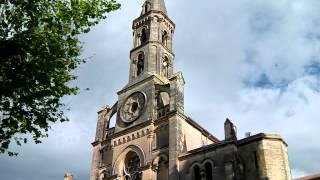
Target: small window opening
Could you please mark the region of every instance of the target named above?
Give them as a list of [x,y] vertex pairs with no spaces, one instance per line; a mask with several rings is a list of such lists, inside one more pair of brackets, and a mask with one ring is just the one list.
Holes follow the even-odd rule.
[[141,34],[141,44],[145,43],[147,40],[147,30],[144,28],[143,27]]
[[148,3],[146,3],[144,8],[146,8],[144,10],[146,14],[150,9],[150,4]]
[[194,180],[201,180],[200,170],[199,166],[196,165],[196,167],[195,165],[193,169],[194,173]]
[[170,101],[170,97],[168,93],[166,92],[160,92],[157,96],[157,107],[158,117],[160,118],[164,116],[169,113],[170,107],[169,108]]
[[168,36],[168,35],[167,31],[163,31],[162,36],[162,43],[166,46],[167,46]]
[[138,109],[138,103],[137,102],[133,102],[132,106],[131,107],[131,112],[135,113],[134,112]]
[[138,76],[143,72],[144,68],[144,55],[143,54],[139,54],[138,58],[137,67],[137,76]]
[[207,162],[205,165],[206,179],[207,180],[212,180],[213,173],[212,172],[212,167],[211,163]]
[[168,77],[168,72],[169,64],[169,60],[167,56],[165,56],[163,60],[162,67],[162,74],[163,76]]
[[254,153],[254,157],[255,165],[256,169],[259,169],[258,159],[256,150]]

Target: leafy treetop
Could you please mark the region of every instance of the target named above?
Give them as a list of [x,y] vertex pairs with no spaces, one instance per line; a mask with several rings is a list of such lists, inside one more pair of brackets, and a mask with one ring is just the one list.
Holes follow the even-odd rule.
[[0,153],[8,153],[10,156],[18,154],[9,150],[10,141],[14,141],[19,145],[28,142],[24,135],[31,135],[35,143],[41,143],[41,138],[48,136],[48,132],[51,123],[68,121],[68,119],[64,114],[63,110],[65,106],[61,99],[67,95],[76,95],[79,89],[76,87],[71,87],[69,82],[77,78],[71,72],[86,60],[80,57],[81,44],[77,37],[80,34],[89,32],[90,28],[106,17],[106,13],[116,10],[120,8],[120,4],[113,0],[0,0],[0,93],[1,97],[0,104]]

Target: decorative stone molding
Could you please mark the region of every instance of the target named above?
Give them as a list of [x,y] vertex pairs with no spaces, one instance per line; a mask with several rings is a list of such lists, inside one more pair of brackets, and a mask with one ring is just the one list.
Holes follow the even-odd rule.
[[113,141],[113,147],[119,146],[119,145],[127,143],[136,139],[138,139],[150,134],[151,132],[148,127],[147,129],[143,129],[139,131],[129,134],[125,136],[122,136],[114,140]]

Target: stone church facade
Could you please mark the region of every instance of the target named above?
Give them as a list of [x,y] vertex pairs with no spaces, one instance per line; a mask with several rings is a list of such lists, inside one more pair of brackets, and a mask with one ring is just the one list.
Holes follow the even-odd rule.
[[[185,82],[181,72],[175,73],[173,65],[175,56],[172,47],[172,41],[175,28],[175,24],[168,16],[164,0],[146,0],[142,7],[141,15],[133,21],[133,48],[130,52],[130,68],[128,84],[118,92],[118,101],[112,106],[107,106],[98,112],[98,118],[95,141],[93,143],[93,155],[90,180],[179,180],[291,180],[291,175],[287,152],[287,144],[277,135],[263,133],[247,137],[243,139],[237,139],[236,128],[230,120],[226,120],[224,125],[225,131],[225,140],[219,140],[189,117],[184,114],[184,86]],[[116,127],[110,127],[110,119],[116,115]]]

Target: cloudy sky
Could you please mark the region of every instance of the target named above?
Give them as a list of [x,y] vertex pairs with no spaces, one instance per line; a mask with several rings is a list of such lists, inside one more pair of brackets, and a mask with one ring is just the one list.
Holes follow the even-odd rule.
[[[223,139],[223,123],[227,117],[233,120],[238,128],[239,137],[244,137],[245,132],[260,133],[258,132],[279,133],[289,145],[289,157],[293,175],[295,177],[317,172],[320,168],[320,119],[320,0],[204,0],[200,1],[182,0],[167,0],[166,4],[170,16],[176,24],[176,28],[174,40],[175,64],[176,71],[182,71],[186,80],[185,91],[185,109],[187,114],[219,138]],[[81,37],[84,44],[83,56],[90,59],[86,64],[81,66],[76,72],[79,76],[77,83],[83,89],[88,87],[91,91],[82,91],[79,96],[65,98],[65,102],[72,110],[68,112],[71,122],[54,125],[49,137],[40,145],[29,144],[18,149],[20,155],[15,158],[0,155],[0,180],[62,180],[65,172],[72,172],[77,180],[88,180],[91,160],[91,143],[94,138],[96,123],[96,111],[105,104],[113,105],[117,98],[116,93],[128,82],[129,62],[129,52],[132,47],[132,36],[131,23],[140,13],[143,0],[133,1],[121,0],[122,6],[121,10],[110,14],[108,19],[97,26],[88,34]]]

